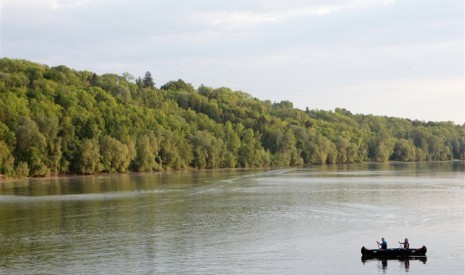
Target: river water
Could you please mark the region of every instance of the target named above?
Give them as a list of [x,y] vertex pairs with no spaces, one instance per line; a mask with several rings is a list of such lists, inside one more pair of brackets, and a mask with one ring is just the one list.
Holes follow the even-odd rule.
[[[232,170],[70,177],[47,179],[38,179],[2,184],[0,192],[0,274],[151,274],[155,273],[196,274],[442,274],[464,274],[464,162],[412,163],[364,164],[264,170]],[[427,258],[420,260],[361,261],[360,247],[374,248],[381,237],[385,237],[390,247],[398,247],[398,241],[409,238],[411,247],[428,247]]]

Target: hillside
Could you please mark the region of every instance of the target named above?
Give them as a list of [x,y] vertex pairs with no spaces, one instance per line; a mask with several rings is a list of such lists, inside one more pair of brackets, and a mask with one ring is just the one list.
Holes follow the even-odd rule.
[[195,87],[181,80],[172,81],[157,88],[149,71],[143,78],[136,79],[127,72],[122,75],[108,74],[100,75],[87,71],[77,71],[64,66],[51,67],[26,61],[3,58],[0,62],[0,174],[9,177],[58,175],[68,173],[89,174],[101,172],[151,171],[177,169],[204,169],[234,167],[293,166],[305,164],[350,163],[369,161],[417,161],[465,159],[465,126],[455,125],[451,122],[426,122],[397,118],[358,114],[353,114],[343,108],[332,111],[295,109],[290,101],[275,103],[257,99],[246,93],[225,88]]

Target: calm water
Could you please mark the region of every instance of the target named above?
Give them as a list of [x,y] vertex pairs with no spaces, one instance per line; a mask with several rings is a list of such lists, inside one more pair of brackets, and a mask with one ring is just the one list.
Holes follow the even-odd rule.
[[[464,162],[416,163],[367,164],[272,170],[236,170],[112,176],[97,176],[36,180],[5,184],[0,191],[0,274],[143,274],[160,273],[217,274],[406,274],[464,274]],[[360,251],[361,246],[373,248],[381,237],[385,237],[391,247],[398,247],[397,242],[408,236],[412,247],[428,246],[427,261],[414,260],[362,261]]]

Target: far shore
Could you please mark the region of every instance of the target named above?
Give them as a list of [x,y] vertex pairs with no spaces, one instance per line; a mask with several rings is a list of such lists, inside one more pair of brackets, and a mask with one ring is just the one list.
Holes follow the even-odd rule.
[[448,160],[444,161],[426,161],[404,162],[399,161],[377,162],[364,162],[345,164],[323,164],[315,165],[317,164],[299,166],[291,167],[261,167],[239,168],[227,168],[205,169],[197,169],[193,168],[189,169],[169,170],[156,171],[146,172],[142,172],[130,171],[123,173],[109,173],[81,174],[67,174],[57,175],[45,177],[33,177],[11,178],[6,178],[0,174],[0,185],[11,183],[17,183],[21,182],[46,180],[57,179],[63,179],[76,178],[97,176],[110,176],[133,175],[156,174],[184,173],[202,172],[209,171],[213,172],[217,171],[240,170],[265,170],[276,169],[291,168],[308,167],[328,165],[341,165],[339,166],[348,165],[371,164],[380,164],[411,163],[424,163],[422,164],[431,163],[463,162],[465,162],[465,160]]
[[0,185],[2,184],[19,182],[30,181],[50,180],[55,179],[60,179],[79,178],[83,177],[116,176],[129,175],[159,174],[182,173],[189,173],[210,171],[212,172],[217,171],[240,170],[252,170],[256,169],[260,170],[277,169],[284,167],[251,167],[249,168],[227,168],[205,169],[196,169],[192,168],[190,169],[168,170],[157,171],[143,172],[130,171],[123,173],[109,173],[101,172],[103,173],[85,174],[68,174],[56,175],[44,177],[32,177],[10,178],[4,178],[3,175],[0,175]]

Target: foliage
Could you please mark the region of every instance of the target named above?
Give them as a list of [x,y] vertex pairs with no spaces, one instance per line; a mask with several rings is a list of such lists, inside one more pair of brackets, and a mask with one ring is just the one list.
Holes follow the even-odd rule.
[[465,125],[455,125],[450,122],[424,122],[390,117],[356,114],[344,109],[338,108],[333,111],[295,109],[290,101],[274,103],[257,99],[246,93],[222,87],[216,89],[202,85],[197,89],[182,80],[170,81],[158,89],[150,72],[146,73],[143,78],[137,78],[126,72],[121,75],[109,74],[99,75],[86,71],[76,71],[65,66],[50,67],[26,61],[3,58],[0,62],[0,174],[8,177],[21,176],[44,176],[68,173],[90,174],[102,172],[153,171],[176,169],[199,169],[245,167],[288,166],[310,164],[350,163],[366,161],[412,161],[465,159]]

